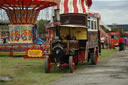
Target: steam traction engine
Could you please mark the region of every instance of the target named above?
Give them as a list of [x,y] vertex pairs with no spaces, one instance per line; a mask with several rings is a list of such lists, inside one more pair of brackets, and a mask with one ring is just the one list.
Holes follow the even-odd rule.
[[55,16],[54,22],[56,24],[52,27],[51,28],[53,31],[54,35],[54,39],[51,43],[51,54],[46,58],[45,63],[45,72],[48,73],[49,73],[52,66],[58,66],[56,67],[65,66],[69,66],[69,69],[71,73],[74,71],[75,67],[78,63],[85,61],[91,61],[92,66],[93,65],[96,65],[98,61],[98,56],[100,48],[99,46],[100,42],[99,43],[100,38],[99,31],[99,17],[95,16],[95,14],[77,13],[69,13],[71,12],[66,13],[62,13],[61,7],[60,10],[59,8],[60,12],[57,10],[56,9]]
[[96,65],[96,64],[98,60],[99,46],[99,41],[98,43],[99,37],[99,22],[97,17],[91,16],[84,14],[62,14],[61,17],[61,24],[60,26],[52,27],[53,30],[55,34],[54,34],[55,39],[52,41],[51,46],[51,53],[49,57],[45,59],[45,69],[46,73],[51,71],[50,70],[51,66],[69,66],[70,72],[73,72],[74,69],[76,64],[78,64],[80,62],[87,60],[87,61],[91,60],[91,64]]

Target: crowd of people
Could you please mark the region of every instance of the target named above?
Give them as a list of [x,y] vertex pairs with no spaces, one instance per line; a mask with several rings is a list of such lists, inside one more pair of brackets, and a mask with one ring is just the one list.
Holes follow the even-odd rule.
[[126,37],[124,38],[119,38],[119,51],[122,51],[128,48],[128,38]]
[[105,37],[101,37],[101,48],[104,49],[109,49],[109,42],[108,37],[104,38]]
[[[122,50],[128,49],[128,38],[127,37],[121,38],[123,37],[120,37],[118,42],[119,50],[120,51],[124,51]],[[101,48],[103,49],[107,49],[111,48],[109,39],[110,38],[106,37],[107,38],[101,37]],[[115,48],[114,46],[113,48]]]
[[9,44],[10,43],[8,38],[4,37],[0,39],[0,44]]

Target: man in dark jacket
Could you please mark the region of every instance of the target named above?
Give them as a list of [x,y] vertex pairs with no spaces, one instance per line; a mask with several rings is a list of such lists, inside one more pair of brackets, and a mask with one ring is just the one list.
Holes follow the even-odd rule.
[[33,43],[36,44],[37,34],[36,30],[37,32],[37,25],[35,24],[32,29],[33,39]]

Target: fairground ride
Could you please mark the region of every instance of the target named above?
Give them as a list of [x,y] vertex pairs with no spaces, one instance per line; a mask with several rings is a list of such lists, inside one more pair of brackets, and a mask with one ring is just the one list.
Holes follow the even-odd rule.
[[17,53],[19,56],[27,55],[28,50],[31,49],[43,49],[43,52],[47,49],[44,50],[44,48],[50,47],[48,45],[47,47],[44,45],[34,45],[33,43],[33,39],[32,28],[37,20],[37,17],[40,11],[41,10],[49,7],[56,6],[58,1],[60,0],[0,0],[0,9],[2,9],[6,11],[8,17],[11,24],[9,25],[10,39],[10,44],[6,44],[0,45],[0,55],[8,55],[12,56],[16,55],[17,57]]
[[10,43],[13,44],[30,44],[34,43],[32,41],[33,36],[31,30],[32,32],[32,28],[35,23],[37,19],[37,17],[40,11],[41,10],[45,8],[46,8],[57,5],[57,2],[60,0],[0,0],[0,8],[4,9],[6,12],[10,21],[11,25],[9,25],[10,33]]

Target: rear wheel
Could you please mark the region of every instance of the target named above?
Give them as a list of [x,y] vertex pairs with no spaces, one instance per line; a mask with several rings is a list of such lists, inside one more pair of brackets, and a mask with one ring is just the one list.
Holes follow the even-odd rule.
[[45,61],[45,72],[48,73],[51,71],[50,61],[49,58],[46,58]]
[[69,56],[69,67],[70,73],[74,73],[73,72],[75,68],[75,65],[73,59],[73,57],[71,56]]

